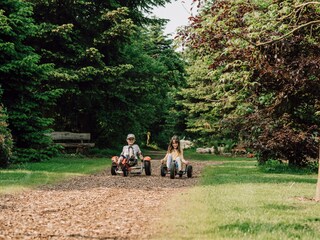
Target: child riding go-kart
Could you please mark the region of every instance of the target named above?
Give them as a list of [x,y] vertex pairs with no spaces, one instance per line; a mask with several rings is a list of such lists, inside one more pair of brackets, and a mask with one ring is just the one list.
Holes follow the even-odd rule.
[[170,166],[169,170],[165,163],[162,163],[161,166],[161,176],[164,177],[167,175],[165,174],[170,174],[170,178],[173,179],[174,179],[176,175],[180,175],[178,176],[181,177],[186,174],[187,174],[187,177],[190,178],[192,177],[192,165],[186,164],[184,169],[180,171],[178,171],[178,163],[174,160],[173,160],[170,165]]
[[[143,156],[139,147],[135,142],[135,135],[133,134],[128,134],[126,140],[128,144],[124,146],[120,155],[120,157],[115,157],[117,156],[112,157],[112,161],[111,174],[114,175],[121,174],[124,176],[128,176],[129,173],[134,174],[142,174],[143,170],[144,170],[147,176],[151,175],[151,158],[149,157],[143,157]],[[139,157],[141,160],[140,162],[138,159]]]
[[112,160],[111,173],[113,175],[122,175],[126,177],[130,174],[137,175],[141,175],[144,171],[147,176],[151,176],[151,158],[148,156],[144,157],[143,159],[139,161],[138,159],[131,159],[123,158],[119,165],[118,163],[118,159],[120,159],[116,156],[114,156],[110,159]]
[[[174,179],[176,175],[180,175],[178,176],[181,177],[185,174],[187,174],[187,177],[190,178],[192,177],[192,167],[189,163],[189,162],[184,159],[183,149],[181,147],[180,141],[179,137],[175,135],[171,139],[165,156],[161,161],[161,176],[165,177],[167,173],[170,173],[170,179]],[[182,164],[185,164],[185,169],[182,168]]]

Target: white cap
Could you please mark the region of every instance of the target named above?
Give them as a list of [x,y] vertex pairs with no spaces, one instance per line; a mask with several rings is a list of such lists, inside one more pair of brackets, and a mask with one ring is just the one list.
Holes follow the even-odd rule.
[[133,134],[128,134],[127,137],[127,139],[131,138],[135,139],[135,135]]

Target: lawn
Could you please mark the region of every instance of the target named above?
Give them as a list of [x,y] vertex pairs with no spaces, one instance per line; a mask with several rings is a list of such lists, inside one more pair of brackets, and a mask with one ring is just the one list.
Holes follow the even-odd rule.
[[[214,165],[207,168],[204,172],[199,185],[174,198],[169,200],[168,206],[161,222],[162,229],[167,229],[160,235],[153,238],[165,239],[168,235],[172,239],[287,239],[320,239],[320,203],[311,200],[315,195],[317,175],[313,173],[308,173],[301,171],[285,171],[281,173],[276,173],[265,168],[262,170],[258,168],[256,160],[245,158],[221,158],[207,154],[202,156],[193,156],[199,160],[208,160],[223,161],[223,165]],[[186,153],[187,157],[192,157],[193,153]]]
[[16,192],[36,187],[41,185],[50,184],[65,180],[75,176],[79,176],[101,171],[110,166],[111,162],[109,158],[92,158],[74,157],[71,156],[67,157],[62,157],[54,158],[48,161],[36,163],[28,163],[12,166],[8,169],[4,170],[0,170],[0,194]]

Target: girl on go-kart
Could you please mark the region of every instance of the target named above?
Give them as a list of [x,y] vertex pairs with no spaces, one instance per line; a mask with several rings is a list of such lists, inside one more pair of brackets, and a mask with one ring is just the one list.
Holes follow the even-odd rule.
[[183,155],[183,151],[181,148],[180,144],[180,140],[178,136],[173,136],[169,144],[167,152],[165,156],[161,161],[161,162],[163,165],[166,161],[167,169],[170,169],[171,163],[174,159],[177,163],[178,167],[178,171],[181,172],[182,170],[182,163],[186,164],[187,166],[188,162],[188,161],[185,160]]

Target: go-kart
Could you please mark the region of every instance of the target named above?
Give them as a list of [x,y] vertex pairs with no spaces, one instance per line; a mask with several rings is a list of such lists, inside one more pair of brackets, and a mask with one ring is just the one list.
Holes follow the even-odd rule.
[[173,160],[170,165],[170,166],[169,170],[165,163],[162,163],[161,166],[161,176],[164,177],[167,175],[165,174],[170,174],[170,178],[173,179],[177,176],[175,175],[179,175],[179,177],[181,177],[186,174],[187,174],[187,177],[190,178],[192,177],[192,165],[187,164],[183,170],[182,171],[178,171],[178,163],[174,160]]
[[111,173],[113,175],[122,175],[125,177],[129,175],[129,174],[136,175],[141,175],[144,171],[147,176],[151,176],[151,158],[148,156],[144,157],[143,159],[139,161],[138,159],[131,159],[123,158],[122,162],[118,165],[118,156],[114,156],[110,159],[112,160]]

